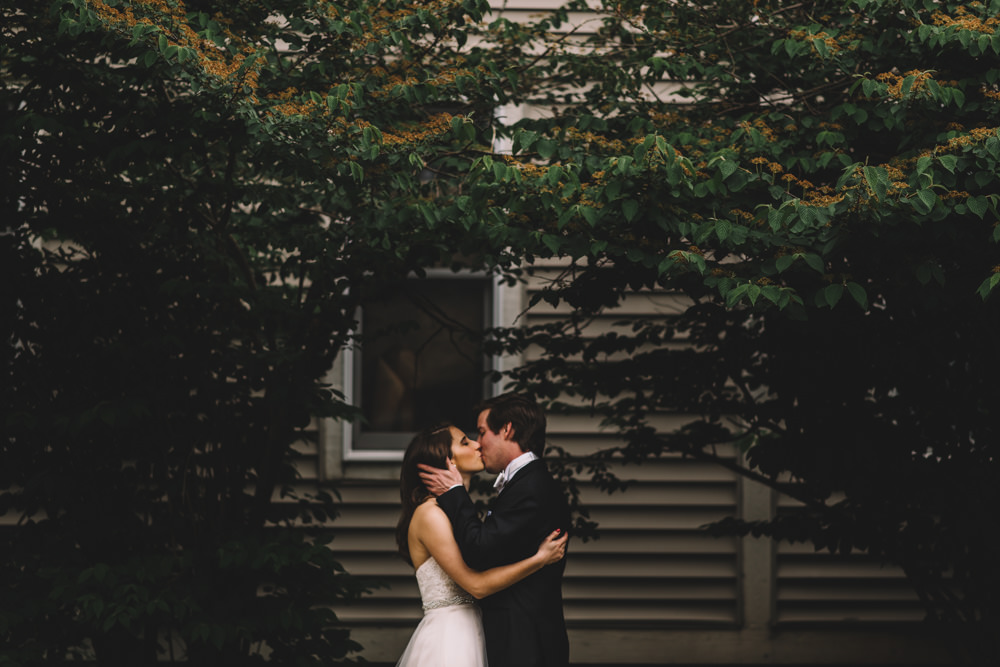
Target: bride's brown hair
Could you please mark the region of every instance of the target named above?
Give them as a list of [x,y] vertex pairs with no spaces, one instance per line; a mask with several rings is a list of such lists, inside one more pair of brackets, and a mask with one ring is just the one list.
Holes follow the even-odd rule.
[[404,455],[400,476],[400,496],[402,507],[402,512],[396,528],[396,539],[398,551],[408,563],[412,565],[408,542],[408,530],[415,509],[431,495],[419,475],[417,464],[422,463],[442,469],[447,469],[447,460],[452,454],[452,436],[450,423],[441,423],[418,433],[409,444]]

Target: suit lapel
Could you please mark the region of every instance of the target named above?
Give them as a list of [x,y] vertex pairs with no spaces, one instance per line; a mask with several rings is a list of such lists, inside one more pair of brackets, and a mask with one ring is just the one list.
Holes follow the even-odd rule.
[[518,470],[511,479],[506,482],[502,490],[498,496],[498,498],[508,492],[512,486],[516,484],[530,474],[534,467],[543,463],[541,459],[536,459],[526,464]]

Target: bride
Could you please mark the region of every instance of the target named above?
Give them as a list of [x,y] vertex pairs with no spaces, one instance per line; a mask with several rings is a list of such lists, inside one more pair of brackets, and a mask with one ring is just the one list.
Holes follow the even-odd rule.
[[565,555],[567,535],[558,530],[544,540],[535,555],[521,561],[480,572],[470,569],[465,563],[453,535],[450,521],[418,476],[418,462],[441,468],[455,466],[468,489],[472,475],[484,469],[477,442],[469,440],[455,425],[443,424],[419,433],[409,445],[404,456],[400,478],[401,486],[402,514],[397,526],[396,539],[400,553],[414,567],[423,605],[424,614],[396,667],[486,667],[487,663],[481,613],[474,601],[506,588],[548,565],[556,563]]

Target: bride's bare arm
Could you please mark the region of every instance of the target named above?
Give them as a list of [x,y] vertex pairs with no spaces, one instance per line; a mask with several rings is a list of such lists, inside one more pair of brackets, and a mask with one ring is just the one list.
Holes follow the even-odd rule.
[[550,564],[556,563],[564,557],[568,535],[557,531],[546,538],[533,556],[518,562],[481,571],[473,570],[466,565],[452,532],[452,527],[446,515],[434,502],[419,506],[414,514],[411,529],[416,530],[416,536],[447,574],[460,586],[477,599],[491,595],[512,585]]

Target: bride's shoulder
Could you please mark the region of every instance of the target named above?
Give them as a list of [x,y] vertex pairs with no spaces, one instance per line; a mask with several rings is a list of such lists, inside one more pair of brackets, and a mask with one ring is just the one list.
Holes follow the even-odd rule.
[[430,497],[415,508],[413,516],[413,521],[420,523],[435,522],[441,518],[446,516],[443,510],[438,504],[436,498]]
[[444,512],[439,506],[435,497],[431,496],[425,500],[414,509],[414,517],[425,516],[439,512]]

